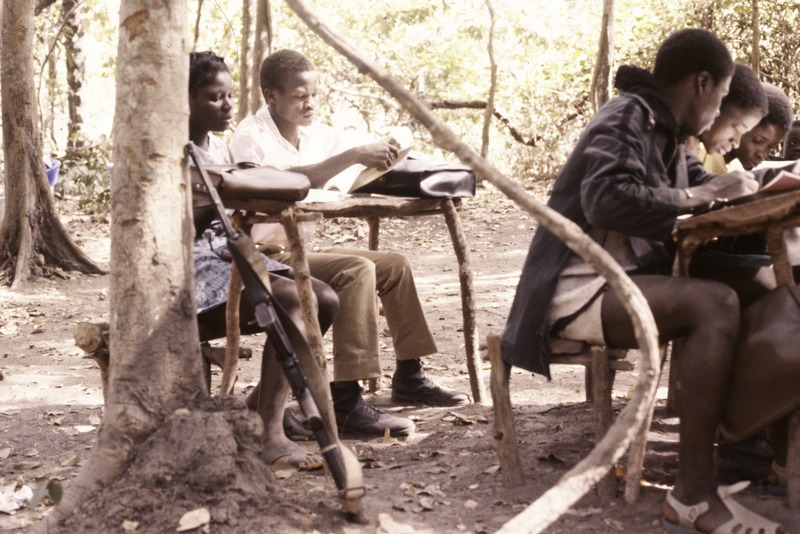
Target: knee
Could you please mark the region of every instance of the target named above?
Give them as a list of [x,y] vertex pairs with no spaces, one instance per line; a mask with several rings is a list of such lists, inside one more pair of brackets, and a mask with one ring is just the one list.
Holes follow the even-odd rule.
[[339,308],[339,300],[335,291],[328,285],[316,280],[314,282],[314,292],[316,297],[318,308],[318,314],[320,326],[323,332],[327,330],[333,322]]
[[739,300],[736,292],[728,286],[720,283],[714,283],[707,286],[696,298],[696,302],[693,308],[695,321],[720,334],[734,338],[738,335],[740,316],[740,309]]
[[351,256],[346,267],[339,272],[331,281],[330,283],[338,292],[349,286],[358,286],[366,284],[374,288],[376,279],[375,270],[375,264],[371,261],[365,258],[357,256]]

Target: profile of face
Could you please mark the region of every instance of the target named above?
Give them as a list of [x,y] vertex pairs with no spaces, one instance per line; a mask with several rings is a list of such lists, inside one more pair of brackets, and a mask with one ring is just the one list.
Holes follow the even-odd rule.
[[742,135],[739,147],[730,153],[731,159],[736,158],[740,161],[745,170],[750,170],[756,167],[774,153],[776,147],[786,134],[785,128],[773,123],[758,124],[751,130]]
[[739,146],[742,135],[749,131],[759,123],[763,116],[762,112],[757,109],[745,109],[730,104],[722,109],[710,128],[704,133],[699,136],[709,154],[726,154]]
[[217,132],[226,130],[230,125],[233,118],[233,111],[234,107],[233,92],[234,85],[230,73],[222,71],[218,73],[210,83],[199,87],[194,94],[189,96],[190,120],[190,128],[194,130],[211,131]]
[[318,106],[319,84],[316,70],[292,73],[282,80],[280,89],[268,89],[263,92],[273,119],[279,124],[288,124],[296,126],[307,126],[313,124]]
[[683,125],[683,129],[687,134],[699,136],[710,128],[719,114],[722,100],[728,93],[732,76],[730,75],[715,82],[712,76],[707,72],[703,71],[693,76],[691,100],[689,104],[690,112]]
[[800,159],[800,125],[793,125],[790,129],[788,135],[784,141],[783,154],[783,159],[792,160]]

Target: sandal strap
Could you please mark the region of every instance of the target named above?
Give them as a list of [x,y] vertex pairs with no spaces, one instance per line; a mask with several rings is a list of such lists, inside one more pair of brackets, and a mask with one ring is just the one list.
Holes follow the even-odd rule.
[[678,526],[685,528],[695,530],[695,522],[698,518],[709,510],[709,506],[707,502],[704,501],[694,505],[688,506],[681,503],[669,492],[666,499],[668,504],[676,513],[678,515],[679,521]]

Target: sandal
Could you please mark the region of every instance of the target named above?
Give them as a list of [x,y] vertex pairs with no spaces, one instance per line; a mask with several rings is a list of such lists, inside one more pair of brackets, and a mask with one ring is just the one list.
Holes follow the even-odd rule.
[[[749,485],[749,481],[744,481],[730,486],[719,486],[717,490],[718,495],[733,517],[728,521],[714,529],[711,534],[733,534],[745,532],[756,534],[781,534],[785,531],[782,526],[765,518],[746,508],[733,499],[732,495],[743,490]],[[701,532],[695,525],[696,520],[710,509],[706,501],[690,506],[683,505],[670,492],[667,496],[667,504],[675,511],[679,518],[679,524],[672,523],[662,517],[662,525],[668,532],[677,532],[692,533]]]

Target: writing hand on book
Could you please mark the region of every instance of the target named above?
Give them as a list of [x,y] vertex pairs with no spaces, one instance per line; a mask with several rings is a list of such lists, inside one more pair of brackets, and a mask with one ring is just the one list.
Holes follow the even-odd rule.
[[718,175],[703,185],[688,188],[684,190],[686,197],[682,207],[691,212],[708,209],[716,203],[723,203],[733,199],[752,194],[758,190],[759,184],[751,172],[737,170],[729,173]]
[[368,168],[375,168],[379,170],[385,170],[391,167],[397,161],[399,150],[399,146],[397,142],[392,139],[375,142],[359,147],[358,162]]

